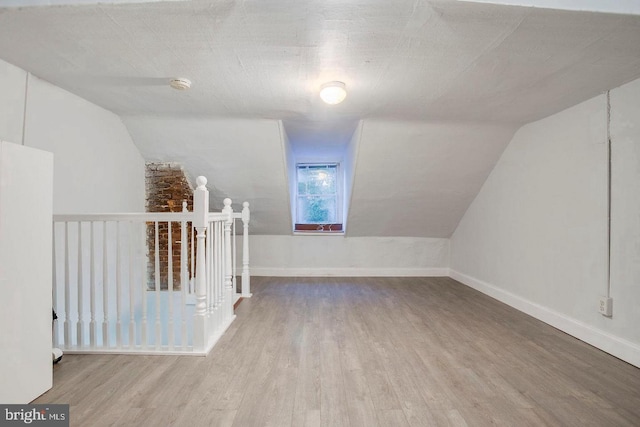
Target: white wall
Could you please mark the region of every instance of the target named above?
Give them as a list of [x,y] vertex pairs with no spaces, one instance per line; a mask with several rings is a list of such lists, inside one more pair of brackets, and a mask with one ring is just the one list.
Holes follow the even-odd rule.
[[285,170],[284,172],[286,181],[288,185],[289,214],[289,222],[290,230],[293,230],[293,219],[296,213],[296,199],[295,195],[297,192],[296,160],[292,148],[291,143],[285,130],[282,121],[279,121],[279,127],[282,147],[283,159]]
[[448,239],[415,238],[409,237],[354,237],[311,235],[280,236],[255,235],[250,237],[250,265],[252,275],[267,276],[447,276],[449,244]]
[[344,195],[343,224],[344,230],[348,230],[349,209],[351,204],[352,197],[352,193],[357,165],[358,152],[359,144],[362,133],[363,121],[360,121],[353,134],[351,139],[345,149],[344,158],[342,163],[344,174]]
[[0,139],[48,151],[54,153],[54,213],[123,212],[144,211],[144,161],[118,116],[68,92],[37,78],[14,66],[0,60]]
[[0,139],[18,144],[22,144],[22,136],[24,111],[25,91],[26,73],[19,68],[0,60]]
[[611,92],[612,178],[612,251],[611,274],[611,296],[614,302],[613,317],[606,325],[616,336],[623,337],[640,346],[640,120],[640,79]]
[[144,171],[144,160],[135,146],[125,127],[118,116],[70,93],[37,78],[31,77],[29,83],[26,114],[25,145],[43,149],[54,153],[54,213],[123,212],[143,212],[145,194]]
[[640,313],[637,309],[640,298],[640,282],[638,238],[640,232],[638,183],[640,176],[639,158],[640,130],[637,126],[640,103],[640,80],[612,91],[613,181],[613,276],[611,293],[614,299],[614,316],[608,319],[597,312],[598,297],[607,293],[607,181],[606,96],[602,95],[537,122],[526,125],[517,132],[451,238],[451,276],[640,367]]

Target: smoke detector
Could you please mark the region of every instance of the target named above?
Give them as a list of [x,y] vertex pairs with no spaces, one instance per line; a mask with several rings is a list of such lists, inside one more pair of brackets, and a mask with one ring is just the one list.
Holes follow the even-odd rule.
[[189,79],[183,78],[174,78],[170,80],[169,85],[173,88],[177,90],[188,90],[191,86],[191,82]]

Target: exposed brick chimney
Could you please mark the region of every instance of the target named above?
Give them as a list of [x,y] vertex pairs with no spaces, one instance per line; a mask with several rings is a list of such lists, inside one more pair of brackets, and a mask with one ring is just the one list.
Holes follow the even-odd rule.
[[[187,202],[188,211],[193,211],[193,187],[181,165],[176,163],[147,163],[145,172],[146,190],[146,212],[181,212],[183,200]],[[168,289],[168,223],[159,223],[159,230],[160,284],[160,289],[164,290]],[[180,289],[180,255],[182,250],[180,230],[180,222],[175,222],[171,224],[172,230],[171,234],[173,258],[172,262],[173,270],[173,285],[176,290]],[[148,266],[147,276],[149,289],[155,289],[155,228],[153,223],[147,224]],[[187,240],[188,244],[186,250],[190,252],[191,230],[188,226]],[[187,263],[189,270],[191,262],[188,257]]]

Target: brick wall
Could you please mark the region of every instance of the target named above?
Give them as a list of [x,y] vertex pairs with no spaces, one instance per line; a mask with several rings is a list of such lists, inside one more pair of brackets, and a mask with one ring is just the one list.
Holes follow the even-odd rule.
[[[146,190],[146,212],[181,212],[183,200],[187,202],[188,211],[193,211],[193,188],[181,165],[174,163],[147,163],[145,172]],[[168,223],[159,223],[159,229],[160,289],[168,289],[168,279],[169,265],[168,252],[169,244]],[[182,250],[181,239],[180,222],[173,222],[171,235],[173,258],[171,262],[173,273],[173,284],[175,290],[180,289],[180,255]],[[147,224],[148,264],[147,276],[149,289],[155,289],[155,227],[153,223]],[[190,270],[190,256],[191,228],[187,227],[188,232],[187,239],[187,265]]]

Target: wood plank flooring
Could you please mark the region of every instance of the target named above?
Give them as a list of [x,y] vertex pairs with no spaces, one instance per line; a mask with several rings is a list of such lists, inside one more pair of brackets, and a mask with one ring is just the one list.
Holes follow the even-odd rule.
[[448,278],[277,278],[253,277],[252,282],[253,298],[244,300],[236,310],[238,318],[208,357],[169,356],[67,355],[54,369],[54,387],[34,403],[70,403],[71,426],[368,426],[640,426],[640,370],[509,307]]

